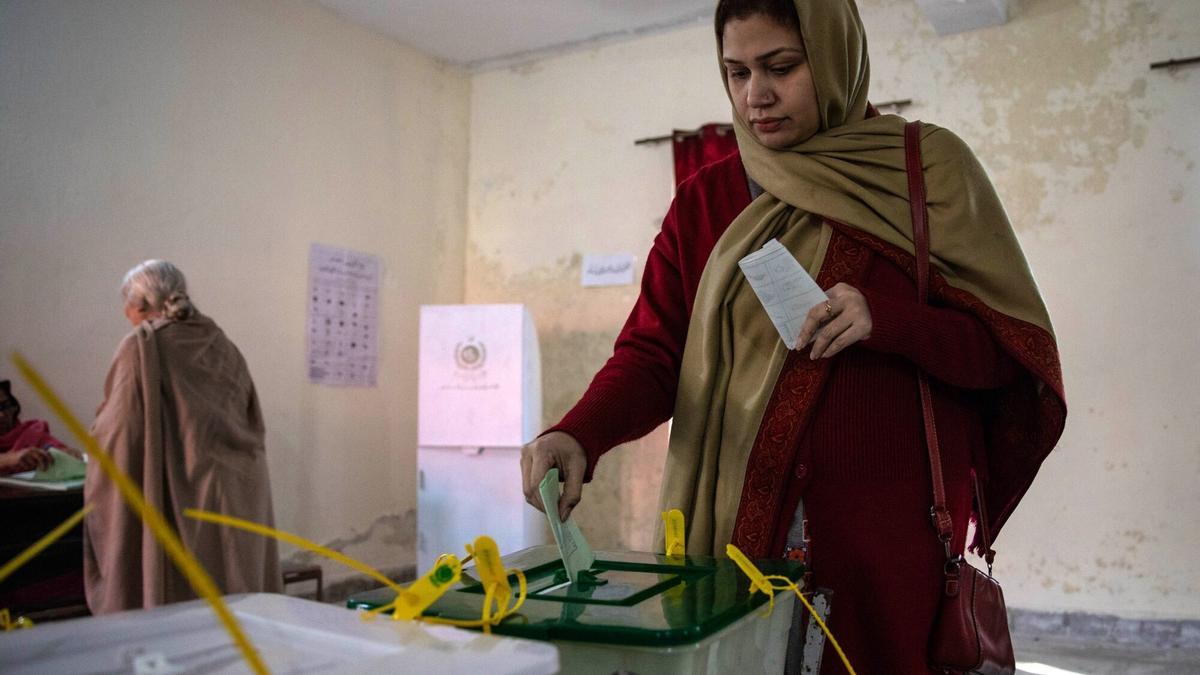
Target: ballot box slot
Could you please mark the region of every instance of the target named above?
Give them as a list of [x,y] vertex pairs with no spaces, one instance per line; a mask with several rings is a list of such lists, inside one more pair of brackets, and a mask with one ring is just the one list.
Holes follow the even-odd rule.
[[[555,602],[624,606],[631,606],[662,593],[680,584],[712,574],[716,568],[701,566],[684,567],[672,565],[660,565],[603,560],[597,559],[589,571],[591,579],[573,583],[568,580],[561,560],[551,561],[526,571],[527,593],[530,598]],[[465,593],[484,594],[484,589],[475,579],[464,574],[464,586],[458,590]],[[518,592],[515,578],[512,582],[513,593]]]

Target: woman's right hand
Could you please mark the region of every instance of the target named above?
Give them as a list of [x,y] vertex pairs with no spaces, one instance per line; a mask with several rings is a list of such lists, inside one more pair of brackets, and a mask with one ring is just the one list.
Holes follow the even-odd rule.
[[583,479],[587,463],[586,453],[577,440],[565,432],[556,431],[541,436],[523,447],[521,451],[521,463],[523,486],[526,501],[540,511],[546,512],[539,493],[539,486],[546,473],[552,468],[557,467],[564,486],[557,507],[561,521],[565,521],[581,498]]
[[23,449],[0,454],[0,475],[8,475],[33,470],[43,470],[49,467],[53,462],[53,458],[46,450],[36,447],[28,447]]

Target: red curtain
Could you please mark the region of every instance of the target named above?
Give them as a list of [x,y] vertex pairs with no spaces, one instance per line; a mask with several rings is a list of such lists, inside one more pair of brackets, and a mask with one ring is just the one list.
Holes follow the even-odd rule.
[[731,125],[711,123],[702,126],[698,130],[689,132],[676,130],[673,134],[673,145],[675,172],[675,181],[676,187],[703,166],[728,156],[737,148],[736,138]]

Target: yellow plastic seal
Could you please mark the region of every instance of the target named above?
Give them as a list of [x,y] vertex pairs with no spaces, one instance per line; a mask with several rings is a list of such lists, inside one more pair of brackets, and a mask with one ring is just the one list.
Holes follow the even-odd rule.
[[748,577],[751,581],[752,593],[761,591],[769,597],[769,612],[773,607],[775,590],[781,590],[794,592],[799,600],[805,607],[832,644],[850,675],[856,675],[846,655],[822,619],[795,583],[785,576],[779,575],[764,575],[734,544],[727,544],[726,553]]
[[[490,633],[492,628],[516,612],[524,602],[527,592],[526,578],[520,569],[508,570],[504,569],[497,545],[493,539],[487,536],[479,536],[472,545],[466,545],[469,559],[474,559],[476,563],[475,570],[485,591],[484,602],[480,620],[461,620],[436,617],[420,617],[423,621],[467,628],[481,628],[486,633]],[[508,579],[509,575],[515,575],[518,583],[518,592],[514,600],[510,583]]]
[[481,618],[483,631],[489,634],[495,616],[504,614],[509,604],[512,593],[500,556],[498,547],[493,539],[485,535],[476,538],[474,544],[466,547],[469,555],[476,562],[476,572],[485,591],[485,599]]
[[674,557],[684,556],[686,551],[685,528],[684,516],[680,509],[672,509],[662,513],[665,531],[665,555]]
[[398,593],[392,614],[395,620],[414,620],[421,616],[422,612],[436,601],[454,584],[458,582],[461,576],[461,565],[457,557],[452,554],[444,554],[438,558],[433,567],[420,578]]
[[[734,544],[727,544],[726,553],[749,578],[752,586],[752,593],[761,591],[769,597],[773,608],[773,597],[775,588],[768,579]],[[785,580],[790,584],[790,580]]]
[[32,628],[34,624],[33,621],[23,616],[19,616],[15,621],[11,619],[10,613],[8,609],[0,609],[0,630],[7,632],[18,629],[25,629]]
[[506,573],[501,561],[498,546],[492,538],[485,535],[477,538],[472,546],[468,547],[468,553],[475,559],[477,573],[489,599],[484,608],[485,620],[491,613],[491,607],[494,602],[497,611],[502,611],[509,603],[511,595],[511,590]]

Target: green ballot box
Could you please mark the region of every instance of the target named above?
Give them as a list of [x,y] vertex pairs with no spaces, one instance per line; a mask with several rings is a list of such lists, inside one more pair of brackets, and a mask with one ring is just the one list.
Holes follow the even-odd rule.
[[[555,546],[537,546],[503,557],[504,568],[523,570],[527,581],[527,598],[517,613],[493,629],[496,634],[554,642],[559,650],[562,673],[725,673],[729,672],[782,673],[795,598],[791,592],[777,592],[772,610],[764,593],[751,594],[749,580],[731,560],[696,556],[676,557],[636,552],[597,552],[595,562],[579,582],[570,584]],[[424,615],[455,619],[480,619],[484,598],[483,589],[468,566],[461,583],[445,593]],[[371,609],[391,602],[395,594],[387,588],[354,595],[346,602],[350,608]],[[762,572],[800,580],[804,565],[781,560],[756,561]],[[518,586],[511,575],[514,596]]]

